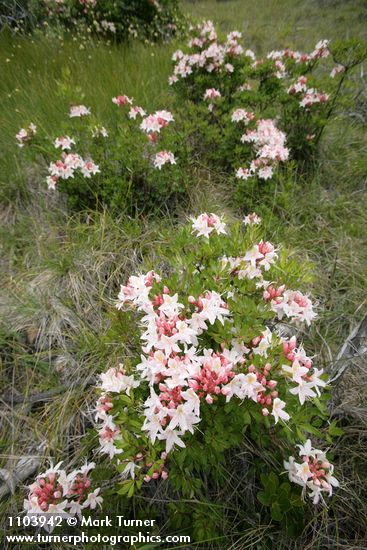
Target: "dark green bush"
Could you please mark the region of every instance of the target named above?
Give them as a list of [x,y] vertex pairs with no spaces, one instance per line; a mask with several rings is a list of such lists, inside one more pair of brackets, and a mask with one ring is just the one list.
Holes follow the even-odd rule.
[[179,9],[177,0],[63,0],[62,2],[54,0],[29,0],[24,8],[27,12],[26,26],[42,26],[47,25],[60,27],[69,30],[73,28],[78,29],[84,29],[89,33],[119,41],[135,38],[152,41],[167,40],[176,34],[183,27],[183,17]]

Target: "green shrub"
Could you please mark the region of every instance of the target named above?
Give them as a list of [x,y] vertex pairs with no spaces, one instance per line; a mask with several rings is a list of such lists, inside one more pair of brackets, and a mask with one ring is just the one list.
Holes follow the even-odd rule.
[[28,17],[26,23],[32,26],[36,25],[42,27],[46,25],[60,27],[67,30],[74,29],[82,29],[86,32],[118,41],[127,40],[132,37],[151,41],[168,40],[183,28],[183,17],[179,9],[177,0],[62,0],[28,0]]
[[[268,511],[252,510],[263,514],[263,520],[279,521],[294,534],[303,528],[302,496],[310,495],[316,504],[338,484],[324,453],[312,448],[308,434],[331,441],[332,429],[327,427],[327,394],[318,391],[328,383],[322,372],[315,367],[296,336],[284,335],[286,317],[290,326],[310,325],[315,315],[310,299],[298,291],[288,290],[304,280],[307,267],[295,259],[290,261],[286,250],[277,252],[272,244],[261,239],[260,219],[254,214],[245,217],[246,231],[237,223],[228,228],[218,216],[202,214],[153,253],[160,260],[147,264],[153,271],[130,278],[118,296],[117,308],[122,310],[111,328],[114,335],[121,333],[122,341],[135,351],[122,359],[123,363],[101,375],[101,395],[97,405],[97,420],[102,423],[98,430],[101,449],[113,461],[124,480],[116,490],[126,501],[154,486],[168,485],[179,499],[189,499],[208,504],[208,509],[198,510],[193,532],[202,540],[216,535],[215,521],[204,522],[205,513],[210,514],[210,487],[216,486],[218,491],[226,486],[228,471],[225,467],[229,454],[236,456],[245,435],[259,451],[251,475],[262,481],[263,488],[258,494],[258,500]],[[326,468],[328,482],[322,486],[307,470],[305,455],[309,456],[310,468]],[[180,519],[186,527],[185,516],[188,507],[172,504],[172,526]],[[293,446],[302,440],[299,463],[288,455],[294,453]],[[266,458],[269,454],[276,473],[271,471]],[[303,481],[298,477],[302,467],[307,471]],[[289,481],[285,476],[284,468],[289,472]]]
[[112,100],[116,103],[116,115],[107,130],[85,105],[70,106],[69,118],[65,112],[65,121],[54,141],[38,131],[36,126],[31,123],[29,129],[21,129],[17,135],[18,144],[30,160],[40,165],[46,176],[46,166],[48,165],[48,175],[46,180],[51,191],[57,190],[67,195],[70,207],[75,210],[109,206],[112,211],[119,212],[123,211],[133,215],[143,213],[163,211],[169,207],[174,210],[176,205],[186,199],[190,182],[187,168],[190,163],[190,155],[186,142],[175,128],[176,123],[170,111],[162,110],[149,115],[140,107],[134,105],[128,96],[118,96]]
[[337,107],[352,104],[355,85],[350,76],[353,68],[362,63],[367,56],[367,46],[356,40],[330,42],[322,39],[309,54],[286,49],[269,53],[263,58],[257,58],[253,51],[240,45],[241,34],[236,31],[230,33],[223,40],[218,34],[212,22],[206,21],[192,28],[192,36],[188,43],[188,50],[178,50],[173,54],[174,68],[170,81],[178,96],[190,102],[188,107],[198,127],[198,147],[202,149],[209,163],[223,169],[235,171],[238,178],[246,181],[271,179],[279,164],[289,159],[297,161],[298,168],[302,169],[313,159],[325,127],[336,113]]

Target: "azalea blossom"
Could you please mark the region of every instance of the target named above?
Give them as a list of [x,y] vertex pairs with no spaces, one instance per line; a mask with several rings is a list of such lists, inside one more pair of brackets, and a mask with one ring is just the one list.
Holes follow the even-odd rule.
[[312,500],[315,505],[320,501],[324,503],[323,495],[332,496],[333,487],[339,487],[339,481],[333,476],[334,469],[333,465],[329,462],[324,452],[313,447],[309,438],[304,445],[298,445],[299,449],[299,455],[303,461],[297,463],[295,458],[291,456],[284,464],[289,476],[290,481],[303,487],[303,495],[307,494]]
[[279,398],[275,398],[273,402],[273,408],[271,413],[275,420],[275,424],[277,424],[280,418],[281,419],[287,422],[290,418],[290,415],[284,410],[286,403],[280,399]]
[[120,95],[112,98],[112,102],[118,106],[123,106],[129,104],[131,105],[132,103],[132,99],[125,95]]
[[93,175],[100,172],[99,166],[95,164],[92,160],[87,160],[89,161],[85,161],[84,165],[81,168],[81,173],[82,173],[84,177],[89,178]]
[[215,230],[218,234],[226,234],[226,225],[221,218],[214,214],[213,213],[209,215],[204,213],[195,218],[191,218],[193,231],[193,234],[195,231],[197,236],[203,236],[209,239],[209,235]]
[[284,133],[277,129],[273,121],[269,119],[261,119],[256,121],[256,130],[249,129],[241,138],[241,142],[253,144],[256,157],[250,164],[249,168],[239,168],[236,174],[239,179],[247,179],[253,175],[257,174],[260,179],[266,180],[272,177],[274,166],[281,162],[285,162],[289,156],[289,150],[285,147],[286,137]]
[[231,118],[232,122],[243,122],[247,125],[250,121],[254,119],[254,113],[246,111],[247,110],[241,109],[236,109],[232,114]]
[[330,73],[330,77],[333,78],[334,78],[338,75],[343,73],[344,71],[345,73],[345,66],[340,64],[337,64],[332,70]]
[[129,111],[128,116],[131,119],[136,119],[138,115],[141,117],[142,117],[146,116],[146,112],[141,107],[137,106],[132,106]]
[[46,176],[46,182],[49,190],[54,190],[56,189],[56,185],[58,181],[58,176],[56,175]]
[[149,135],[153,134],[157,134],[171,122],[175,120],[171,112],[162,110],[154,113],[145,117],[141,122],[140,127],[142,131]]
[[28,129],[21,128],[17,134],[16,135],[17,144],[20,148],[24,147],[25,143],[29,141],[37,132],[37,128],[35,124],[31,123],[30,122]]
[[209,88],[211,89],[207,89],[204,94],[204,100],[206,100],[211,99],[209,100],[217,99],[221,97],[221,93],[217,90],[213,88]]
[[83,105],[74,105],[70,107],[69,117],[71,118],[78,117],[82,117],[90,115],[91,113],[90,109]]
[[157,169],[161,170],[162,166],[168,163],[172,164],[176,164],[176,161],[173,153],[169,151],[160,151],[155,155],[154,162],[154,167],[159,168]]
[[115,442],[120,441],[121,437],[120,429],[113,421],[112,417],[108,415],[104,421],[103,425],[98,429],[100,448],[100,452],[109,455],[111,460],[114,456],[122,453],[123,449],[116,447]]
[[70,150],[73,144],[75,144],[75,140],[71,138],[68,136],[62,136],[58,138],[57,137],[54,143],[55,148],[60,148],[64,151],[65,150]]
[[133,375],[129,376],[126,375],[122,364],[119,364],[119,370],[114,368],[110,368],[107,372],[100,375],[101,381],[101,389],[106,392],[113,393],[118,393],[125,392],[129,395],[131,389],[138,387],[140,383],[138,380],[135,380]]
[[[67,474],[66,471],[60,468],[61,462],[54,467],[52,463],[50,468],[44,472],[37,475],[36,479],[28,488],[29,492],[28,497],[24,502],[24,509],[29,517],[35,514],[57,514],[66,517],[73,515],[81,516],[81,511],[88,508],[94,509],[103,502],[103,498],[99,496],[100,488],[97,488],[92,491],[89,475],[90,471],[96,467],[94,463],[86,464],[79,470],[75,470]],[[42,527],[51,533],[54,527],[47,522]]]
[[285,316],[291,319],[291,320],[304,322],[309,326],[317,314],[313,311],[313,305],[310,299],[299,291],[285,290],[277,300],[271,300],[271,307],[277,314],[280,321]]
[[253,213],[246,215],[243,221],[244,224],[247,225],[258,225],[261,223],[261,219],[254,211]]

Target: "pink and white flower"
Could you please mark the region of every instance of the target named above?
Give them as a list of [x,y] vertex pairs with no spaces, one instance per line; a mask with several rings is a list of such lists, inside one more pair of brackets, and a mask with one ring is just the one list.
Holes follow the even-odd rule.
[[303,461],[297,463],[295,458],[291,456],[288,460],[284,462],[284,466],[288,472],[290,481],[303,487],[303,494],[307,494],[307,488],[309,491],[308,495],[316,506],[320,500],[324,503],[323,495],[326,494],[331,498],[334,487],[339,487],[339,481],[333,476],[334,468],[327,458],[323,451],[313,448],[309,438],[304,445],[296,445],[300,448],[299,455]]
[[143,108],[142,108],[138,106],[132,106],[128,114],[128,117],[135,120],[137,117],[138,116],[142,117],[146,116],[146,113]]
[[250,121],[254,119],[254,114],[253,112],[249,112],[243,109],[236,109],[232,114],[231,118],[232,122],[244,122],[246,126]]
[[214,231],[218,234],[226,234],[226,225],[221,218],[214,214],[213,213],[209,215],[204,213],[195,218],[191,218],[192,223],[193,233],[196,232],[196,236],[203,236],[209,239],[209,235]]
[[90,115],[91,113],[90,109],[83,105],[74,105],[70,107],[69,117],[72,118],[79,117],[79,118]]
[[75,145],[75,141],[74,139],[69,137],[70,136],[62,136],[58,138],[57,137],[54,143],[55,148],[60,148],[64,151],[65,150],[69,150],[71,149],[73,144]]
[[132,99],[125,95],[119,95],[117,96],[112,98],[112,102],[118,106],[124,106],[129,104],[132,105]]
[[261,219],[254,211],[253,213],[246,215],[243,221],[244,224],[247,225],[258,225],[261,223]]
[[31,123],[30,122],[28,129],[21,128],[17,134],[16,135],[17,144],[20,148],[24,147],[25,143],[29,141],[37,132],[37,128],[35,124]]
[[95,173],[100,173],[100,170],[98,165],[96,165],[91,159],[86,161],[85,161],[82,167],[81,168],[81,172],[83,176],[87,178],[91,178],[91,176],[97,174]]
[[166,163],[175,164],[176,164],[176,161],[173,153],[169,151],[160,151],[155,155],[154,162],[154,167],[159,169],[160,170]]

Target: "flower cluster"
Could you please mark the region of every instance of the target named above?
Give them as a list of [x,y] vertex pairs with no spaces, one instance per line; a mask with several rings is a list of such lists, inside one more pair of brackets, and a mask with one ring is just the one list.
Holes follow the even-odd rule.
[[216,291],[208,291],[196,298],[188,296],[186,307],[178,301],[178,294],[172,295],[166,286],[162,292],[150,299],[149,295],[152,273],[138,278],[130,279],[128,285],[121,288],[118,306],[122,307],[127,301],[133,301],[141,312],[145,312],[142,323],[145,330],[142,335],[144,356],[137,368],[143,380],[147,380],[150,385],[150,395],[144,404],[145,421],[142,430],[147,431],[153,444],[158,439],[166,442],[166,453],[170,452],[175,444],[181,447],[186,446],[181,437],[188,431],[192,433],[196,424],[200,422],[200,400],[204,398],[207,403],[213,403],[214,396],[223,393],[226,384],[234,377],[233,364],[224,353],[216,353],[207,348],[200,353],[198,347],[198,337],[217,321],[224,324],[225,318],[230,315],[227,305]]
[[61,467],[61,462],[55,466],[51,465],[49,469],[42,473],[38,474],[35,481],[28,487],[29,491],[28,497],[24,502],[24,509],[30,517],[35,514],[62,514],[81,517],[84,509],[95,509],[98,505],[100,506],[103,500],[99,494],[101,488],[92,489],[89,474],[95,467],[94,463],[86,464],[79,469],[73,471],[68,474]]
[[292,320],[305,322],[308,326],[316,315],[313,309],[312,303],[310,299],[299,291],[286,290],[284,284],[278,288],[275,288],[271,285],[269,285],[264,292],[264,299],[269,302],[273,311],[278,314],[278,319],[281,320],[285,316]]
[[284,374],[290,377],[290,379],[297,385],[289,390],[292,395],[297,395],[302,406],[306,399],[314,398],[316,395],[320,396],[320,392],[319,387],[323,388],[328,384],[320,378],[323,373],[323,369],[320,370],[313,366],[312,360],[306,354],[302,345],[297,348],[297,342],[294,335],[291,339],[283,341],[283,354],[290,363],[290,365],[283,365],[282,368]]
[[66,180],[74,177],[76,171],[79,170],[82,175],[86,178],[91,178],[91,176],[100,172],[99,166],[94,163],[91,159],[84,160],[81,156],[75,153],[63,153],[62,159],[50,163],[49,168],[49,175],[46,179],[47,183],[49,189],[55,190],[57,182],[61,179]]
[[128,96],[124,95],[119,95],[117,96],[112,98],[112,101],[115,105],[120,106],[124,106],[128,104],[132,105],[133,101]]
[[156,154],[154,161],[154,166],[160,170],[161,170],[162,166],[168,163],[172,164],[176,164],[176,161],[173,153],[169,151],[161,151]]
[[270,242],[262,241],[257,244],[254,244],[243,256],[235,257],[222,256],[221,260],[222,269],[223,268],[229,267],[231,273],[240,279],[259,279],[258,287],[260,288],[270,284],[264,280],[262,270],[268,271],[275,262],[278,256],[275,248]]
[[169,123],[175,121],[171,112],[165,110],[161,110],[147,116],[143,119],[140,125],[141,130],[146,133],[149,139],[154,142],[157,140],[158,135],[163,128],[167,127]]
[[118,369],[112,368],[100,375],[101,381],[100,388],[102,392],[96,406],[96,421],[102,421],[103,423],[98,430],[100,447],[100,451],[105,454],[108,454],[110,458],[122,453],[122,449],[115,446],[116,442],[121,440],[120,428],[113,422],[113,418],[109,413],[112,408],[112,394],[118,394],[122,391],[129,395],[131,389],[135,388],[139,385],[139,381],[136,381],[133,376],[127,376],[121,363]]
[[266,180],[272,177],[274,168],[278,163],[286,161],[289,156],[289,149],[285,147],[286,138],[285,134],[276,127],[273,120],[269,119],[261,119],[256,121],[256,125],[255,129],[248,129],[241,139],[242,142],[252,143],[257,157],[251,162],[249,168],[239,168],[236,173],[237,177],[245,180],[257,174],[260,179]]
[[204,94],[204,101],[210,101],[209,105],[208,106],[208,110],[211,111],[214,109],[214,103],[212,103],[212,101],[216,101],[217,99],[221,98],[221,93],[217,90],[213,88],[206,89],[206,90]]
[[37,132],[37,128],[35,124],[31,123],[30,122],[28,129],[22,128],[19,131],[16,135],[17,144],[20,148],[24,147],[25,143],[29,141]]
[[203,213],[196,218],[191,218],[192,224],[192,232],[195,232],[197,236],[203,236],[209,239],[209,235],[214,231],[218,234],[226,234],[225,224],[222,219],[218,216],[212,213],[209,216],[207,213]]
[[204,21],[191,29],[193,33],[193,38],[189,41],[188,45],[194,52],[186,55],[180,49],[174,53],[172,58],[175,63],[173,74],[169,79],[169,84],[174,84],[180,79],[185,79],[195,71],[203,70],[208,73],[224,73],[229,74],[234,71],[234,59],[239,57],[243,52],[243,47],[237,42],[241,37],[241,33],[234,31],[228,34],[226,42],[220,43],[212,21]]
[[54,143],[55,148],[61,148],[62,151],[69,150],[71,149],[73,144],[75,145],[75,140],[71,138],[68,136],[62,136],[58,138],[57,137]]
[[261,219],[254,211],[253,213],[246,215],[243,221],[244,224],[247,225],[258,225],[261,223]]
[[302,486],[304,495],[309,488],[308,496],[312,499],[314,504],[317,504],[320,500],[324,503],[323,494],[327,493],[329,498],[332,494],[333,487],[339,487],[339,482],[333,475],[333,466],[329,461],[323,451],[313,448],[309,438],[304,445],[297,445],[299,448],[299,455],[303,461],[297,462],[293,456],[290,456],[288,460],[284,462],[284,466],[288,472],[290,481]]
[[322,104],[327,102],[329,98],[329,94],[317,92],[314,88],[307,88],[307,78],[304,76],[300,76],[297,81],[288,88],[288,93],[292,95],[298,94],[300,97],[300,101],[299,103],[301,107],[306,108],[310,107],[315,104]]
[[290,60],[298,64],[310,64],[314,63],[317,59],[328,57],[329,53],[330,53],[328,47],[330,41],[323,39],[318,42],[315,46],[313,51],[309,54],[302,52],[296,51],[288,48],[283,50],[277,51],[272,51],[267,54],[267,59],[278,60],[283,60],[283,62]]
[[255,116],[253,112],[249,112],[243,109],[239,108],[234,111],[231,118],[232,122],[242,122],[246,125],[248,125],[250,121],[254,120],[254,116]]
[[74,105],[70,107],[69,117],[72,118],[76,118],[74,117],[81,118],[90,115],[91,113],[90,109],[83,105]]

